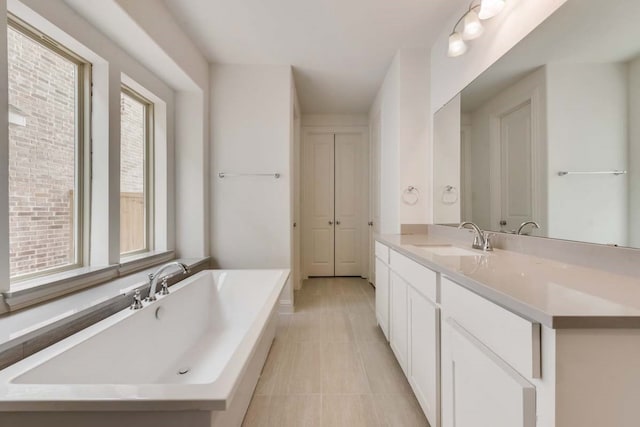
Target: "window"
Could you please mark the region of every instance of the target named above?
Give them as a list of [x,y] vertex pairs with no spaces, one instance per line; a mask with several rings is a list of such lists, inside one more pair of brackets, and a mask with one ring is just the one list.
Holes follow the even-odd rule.
[[123,87],[121,94],[121,114],[120,203],[120,249],[121,255],[130,255],[150,250],[152,246],[152,235],[151,184],[152,133],[153,107],[152,103],[128,87]]
[[19,23],[11,18],[7,32],[8,48],[9,138],[9,213],[10,277],[16,280],[79,266],[83,263],[82,237],[84,212],[83,205],[83,152],[85,125],[86,88],[89,83],[89,65],[84,61],[49,38]]

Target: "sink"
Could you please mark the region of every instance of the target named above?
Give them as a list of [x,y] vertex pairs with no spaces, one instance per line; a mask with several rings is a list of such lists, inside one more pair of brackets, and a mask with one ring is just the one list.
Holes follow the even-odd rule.
[[424,244],[414,244],[413,246],[421,248],[444,247],[449,247],[453,246],[450,244],[430,243],[426,243]]
[[482,252],[469,250],[449,245],[413,245],[416,247],[425,252],[440,256],[480,256],[484,255]]

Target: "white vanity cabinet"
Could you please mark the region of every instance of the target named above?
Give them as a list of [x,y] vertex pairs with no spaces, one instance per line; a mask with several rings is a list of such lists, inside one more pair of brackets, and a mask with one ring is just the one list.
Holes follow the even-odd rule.
[[389,340],[389,314],[390,310],[389,301],[390,284],[389,257],[389,248],[375,241],[375,270],[376,274],[375,293],[375,297],[376,319],[386,338]]
[[408,369],[407,376],[410,384],[425,414],[435,427],[440,417],[440,400],[439,396],[440,360],[439,344],[440,338],[440,314],[438,305],[410,286],[408,292]]
[[395,273],[395,271],[391,271],[390,276],[390,345],[402,369],[406,375],[408,371],[408,359],[407,355],[408,349],[408,302],[407,297],[408,291],[406,282]]
[[540,377],[540,326],[516,315],[445,278],[441,279],[442,326],[442,359],[441,363],[442,427],[536,427],[536,390],[533,380]]
[[536,395],[534,386],[478,340],[454,322],[448,319],[445,323],[443,333],[447,335],[449,355],[443,357],[442,371],[443,415],[443,427],[536,427]]
[[422,409],[433,427],[439,426],[440,410],[439,384],[440,380],[440,347],[440,314],[437,301],[438,289],[438,274],[392,249],[385,252],[381,247],[379,251],[384,255],[388,252],[388,265],[379,265],[381,271],[387,266],[389,281],[388,295],[383,292],[376,296],[376,303],[378,312],[378,300],[382,301],[388,296],[389,318],[388,326],[390,346],[410,384]]

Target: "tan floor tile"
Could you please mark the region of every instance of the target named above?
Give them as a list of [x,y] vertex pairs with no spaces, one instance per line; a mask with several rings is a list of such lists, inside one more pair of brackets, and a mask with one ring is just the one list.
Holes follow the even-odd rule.
[[270,396],[258,396],[254,395],[252,399],[242,424],[242,427],[262,427],[267,426],[267,424],[270,412]]
[[323,393],[358,393],[365,394],[370,392],[360,356],[354,343],[346,342],[330,342],[322,344],[322,358],[323,366],[322,389]]
[[367,312],[360,311],[360,312],[349,313],[349,319],[355,341],[362,342],[374,341],[377,342],[385,343],[386,340],[382,331],[378,325],[374,312]]
[[387,343],[373,342],[362,342],[358,344],[371,390],[374,393],[413,393],[402,370]]
[[428,425],[405,377],[376,322],[374,309],[375,303],[375,291],[365,280],[352,278],[316,278],[304,281],[302,289],[295,292],[296,313],[279,317],[276,338],[264,368],[243,425],[248,427],[281,426],[383,426],[396,427]]
[[322,309],[325,311],[343,311],[348,308],[347,303],[344,296],[339,289],[334,289],[333,291],[326,293],[322,295]]
[[270,404],[270,414],[268,422],[268,427],[310,427],[321,426],[322,412],[322,396],[318,394],[315,395],[277,396],[272,397]]
[[278,318],[278,322],[276,332],[276,338],[281,340],[287,338],[293,314],[279,314]]
[[290,322],[288,334],[288,339],[298,342],[303,341],[309,341],[320,340],[322,336],[322,331],[324,327],[323,322],[323,313],[319,312],[298,312],[293,314]]
[[294,305],[296,313],[321,312],[324,308],[322,302],[322,295],[308,292],[301,291],[294,296]]
[[383,425],[379,422],[375,409],[373,400],[371,395],[359,395],[355,394],[347,395],[342,394],[336,395],[331,394],[329,395],[323,395],[322,406],[323,427],[374,427]]
[[383,425],[391,427],[429,427],[429,424],[413,394],[375,394],[373,398],[378,417],[384,423]]
[[286,343],[286,352],[284,369],[277,370],[273,380],[272,395],[308,394],[320,393],[322,389],[322,373],[323,369],[321,355],[321,346],[320,341],[296,342],[290,341]]
[[354,341],[353,331],[350,323],[348,314],[343,311],[326,311],[323,315],[323,319],[322,340],[325,342],[350,342]]

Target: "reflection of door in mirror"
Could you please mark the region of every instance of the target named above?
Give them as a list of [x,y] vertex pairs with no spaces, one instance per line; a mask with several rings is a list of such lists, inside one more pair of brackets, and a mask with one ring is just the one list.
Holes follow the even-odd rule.
[[495,206],[501,231],[514,232],[521,223],[534,220],[533,209],[536,203],[532,189],[532,176],[533,170],[531,153],[532,149],[531,124],[531,105],[529,100],[499,117],[499,127],[498,140],[492,143],[498,145],[500,152],[500,167],[497,174],[500,178],[500,191],[498,195],[501,202]]
[[471,219],[484,229],[514,232],[522,222],[534,220],[542,227],[534,233],[540,237],[546,228],[546,202],[543,190],[546,177],[546,164],[544,160],[545,138],[545,103],[541,98],[544,93],[544,70],[537,70],[489,97],[477,98],[463,98],[462,107],[463,115],[469,123],[469,142],[462,142],[470,147],[463,151],[465,155],[461,160],[463,167],[470,170],[469,184],[464,186],[463,200],[467,201],[471,192]]
[[461,133],[460,137],[461,145],[461,216],[462,221],[473,221],[472,202],[473,197],[472,188],[472,168],[471,141],[471,117],[467,114],[461,114]]

